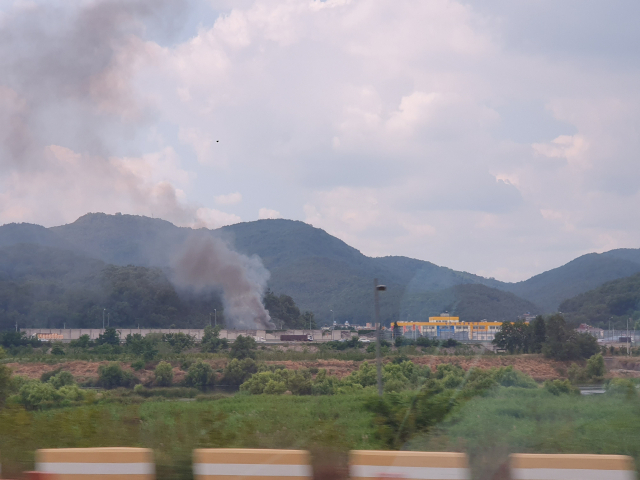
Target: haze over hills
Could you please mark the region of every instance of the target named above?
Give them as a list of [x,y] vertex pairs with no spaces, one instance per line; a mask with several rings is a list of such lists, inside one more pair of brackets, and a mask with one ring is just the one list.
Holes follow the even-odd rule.
[[[382,317],[386,322],[401,319],[421,319],[447,310],[469,319],[477,317],[505,320],[526,312],[541,313],[556,311],[561,301],[596,287],[605,282],[640,272],[640,249],[615,250],[602,254],[590,254],[580,257],[565,265],[517,283],[508,283],[446,268],[424,261],[403,257],[370,258],[322,230],[298,221],[284,220],[260,220],[223,227],[209,232],[227,239],[241,253],[259,256],[271,274],[269,286],[274,292],[291,295],[301,309],[313,311],[320,322],[332,320],[360,323],[372,321],[372,280],[377,278],[388,286],[381,303]],[[177,251],[193,231],[188,228],[177,227],[167,221],[139,216],[95,213],[85,215],[71,224],[49,228],[26,224],[11,224],[0,227],[0,246],[29,243],[69,250],[112,264],[169,267]]]

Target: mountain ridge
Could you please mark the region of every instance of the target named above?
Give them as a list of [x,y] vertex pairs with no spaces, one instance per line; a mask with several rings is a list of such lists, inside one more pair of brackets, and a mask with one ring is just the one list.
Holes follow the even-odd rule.
[[[533,314],[555,312],[562,301],[594,288],[605,282],[640,272],[640,249],[620,249],[598,254],[583,255],[562,266],[541,273],[521,282],[509,283],[447,268],[427,261],[400,256],[369,257],[323,230],[300,221],[272,219],[240,223],[213,230],[201,229],[197,231],[225,238],[242,254],[259,256],[272,275],[268,286],[275,292],[291,295],[302,310],[312,310],[320,321],[331,319],[360,323],[371,321],[373,314],[372,278],[378,278],[389,287],[382,300],[382,318],[386,321],[434,315],[452,305],[463,305],[472,293],[469,289],[454,289],[445,295],[434,295],[458,285],[476,284],[515,295],[503,299],[509,306],[502,312],[513,312],[516,305],[527,305]],[[89,213],[69,224],[47,228],[32,224],[8,224],[0,227],[0,246],[22,243],[31,243],[76,251],[110,264],[170,267],[177,249],[195,230],[185,227],[178,227],[165,220],[134,215],[110,215],[102,213]],[[474,298],[489,302],[489,297],[498,297],[496,293],[478,295],[475,291]],[[420,302],[430,305],[428,313],[419,306]],[[458,296],[452,303],[453,294]]]

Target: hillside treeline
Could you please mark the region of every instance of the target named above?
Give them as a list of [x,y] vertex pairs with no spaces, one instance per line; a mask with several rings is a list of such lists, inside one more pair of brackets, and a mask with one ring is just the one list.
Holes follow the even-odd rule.
[[[104,320],[108,326],[119,328],[132,328],[139,326],[150,328],[202,328],[209,323],[215,309],[219,324],[224,324],[224,311],[220,296],[215,292],[196,293],[177,290],[169,280],[167,271],[163,269],[129,265],[125,266],[108,265],[101,261],[81,256],[66,250],[24,244],[0,248],[0,330],[14,329],[16,324],[20,327],[51,328],[101,328]],[[265,305],[279,325],[289,328],[316,327],[312,312],[301,312],[291,297],[286,295],[277,295],[269,291],[265,297]]]
[[565,301],[560,305],[560,309],[566,316],[568,321],[574,324],[587,323],[602,328],[608,328],[611,321],[611,328],[620,329],[625,329],[629,318],[633,320],[629,327],[633,327],[640,318],[640,273],[629,277],[608,282],[595,289]]

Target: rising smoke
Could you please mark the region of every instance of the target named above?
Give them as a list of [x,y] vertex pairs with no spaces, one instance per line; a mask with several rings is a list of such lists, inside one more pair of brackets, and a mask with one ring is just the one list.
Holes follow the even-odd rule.
[[209,235],[199,234],[191,237],[186,241],[182,252],[176,259],[173,265],[175,273],[175,282],[180,286],[193,288],[199,291],[214,290],[221,290],[226,323],[230,327],[238,329],[270,329],[275,328],[268,311],[263,307],[262,300],[270,274],[258,256],[248,257],[233,250],[223,240]]
[[[0,7],[0,222],[27,220],[49,225],[73,220],[87,211],[126,211],[150,216],[154,214],[180,225],[213,226],[214,222],[199,221],[206,211],[184,203],[179,199],[179,157],[172,149],[150,144],[158,150],[146,156],[140,155],[135,140],[140,128],[151,124],[156,117],[153,102],[138,93],[136,83],[138,69],[154,61],[154,53],[159,47],[148,38],[156,31],[163,40],[168,39],[187,8],[187,0],[88,0],[61,2],[8,2]],[[151,173],[168,168],[173,174],[155,179]]]

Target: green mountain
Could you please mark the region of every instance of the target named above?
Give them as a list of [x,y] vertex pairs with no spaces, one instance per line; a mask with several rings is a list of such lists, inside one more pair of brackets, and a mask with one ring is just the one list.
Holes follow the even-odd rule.
[[217,295],[197,295],[178,294],[162,269],[137,266],[115,266],[67,250],[31,244],[20,244],[11,246],[0,247],[0,330],[13,328],[16,323],[20,326],[52,328],[60,328],[64,325],[77,328],[98,328],[102,326],[103,312],[107,312],[110,326],[133,327],[139,324],[157,328],[202,326],[209,322],[209,313],[215,308],[221,310],[222,305]]
[[640,273],[628,277],[608,282],[593,290],[583,293],[565,301],[559,307],[569,322],[575,324],[585,323],[608,329],[610,320],[612,328],[623,329],[627,327],[627,319],[631,318],[634,322],[630,322],[631,329],[640,318]]
[[509,291],[540,306],[544,312],[565,311],[560,306],[562,301],[595,288],[606,282],[631,275],[640,272],[640,249],[618,249],[600,254],[592,253],[581,256],[562,266],[537,275],[525,281],[511,284],[505,284],[499,288]]
[[[416,319],[438,314],[445,310],[459,314],[464,318],[507,318],[527,312],[534,314],[557,311],[561,301],[594,288],[605,282],[640,272],[640,250],[629,249],[582,256],[565,265],[518,283],[505,283],[464,272],[457,271],[428,262],[404,257],[371,258],[322,230],[298,221],[282,220],[261,220],[229,226],[205,232],[227,239],[241,253],[259,256],[271,274],[268,286],[274,293],[291,295],[302,311],[313,311],[320,324],[334,319],[340,322],[362,323],[373,321],[373,279],[377,278],[389,288],[381,295],[381,317],[386,322],[409,318]],[[85,215],[71,224],[50,228],[27,224],[11,224],[0,227],[0,246],[29,243],[69,250],[109,264],[169,268],[177,252],[193,230],[177,227],[163,220],[139,216],[93,213]]]

